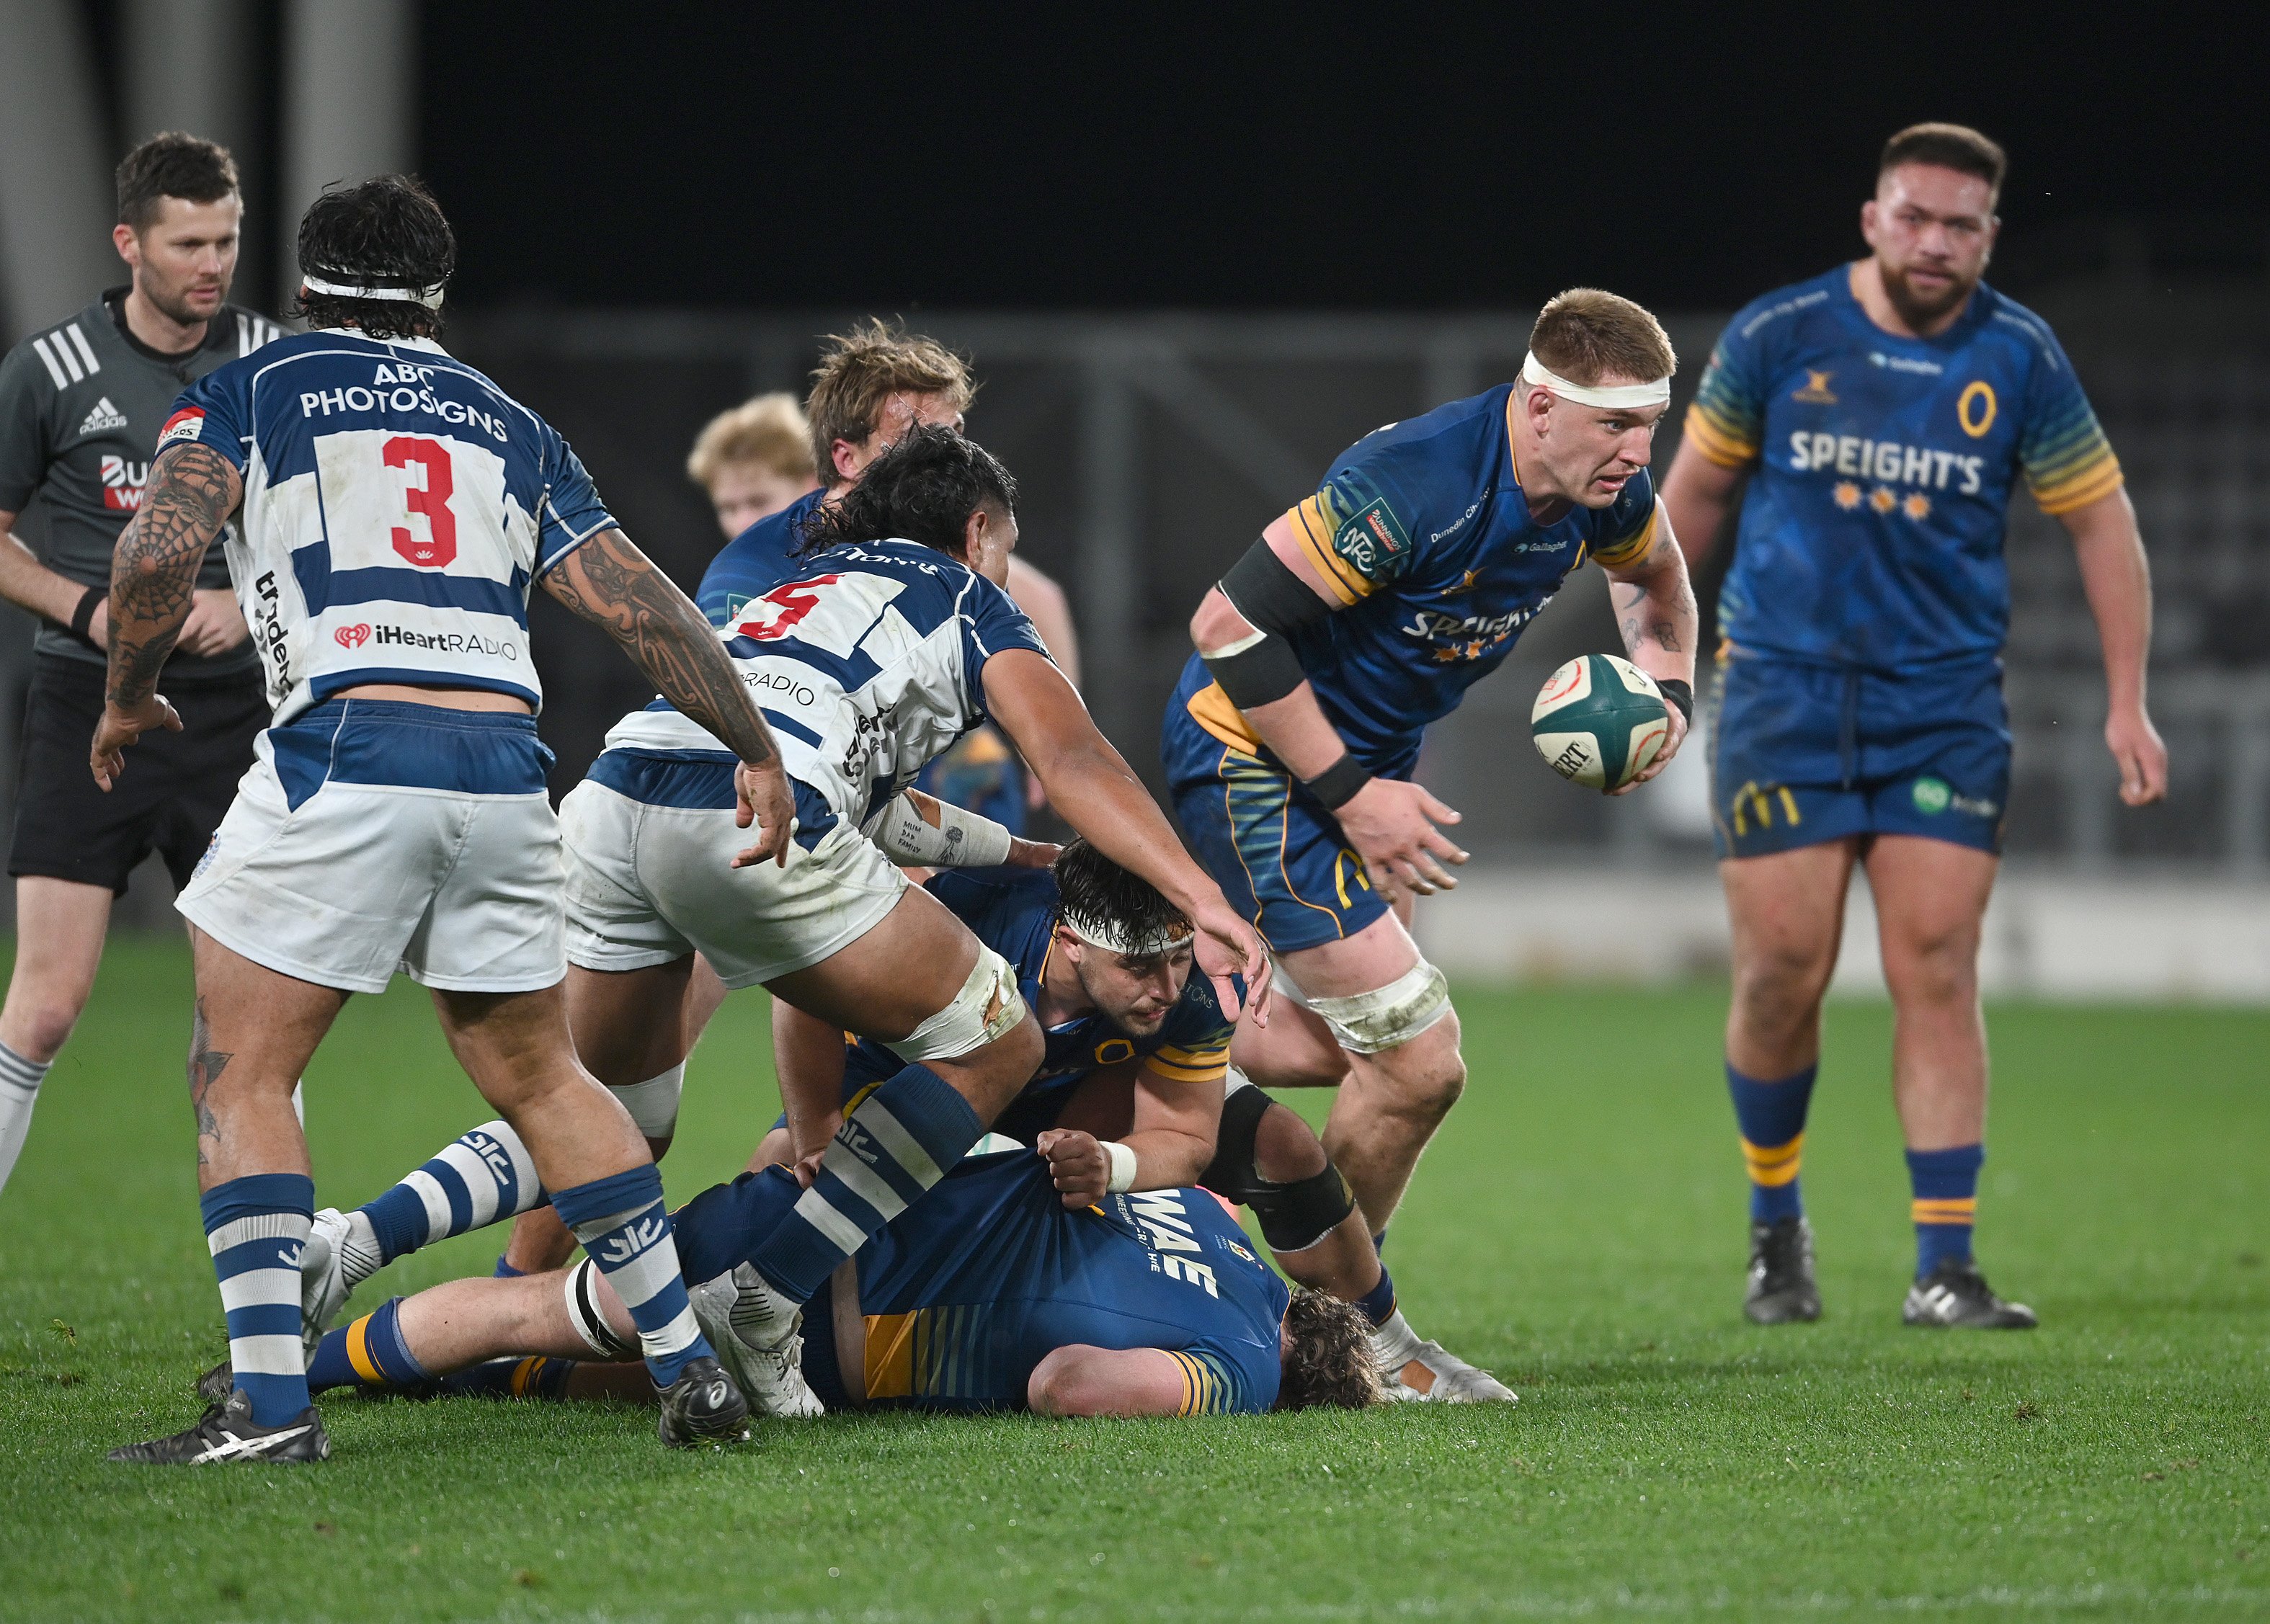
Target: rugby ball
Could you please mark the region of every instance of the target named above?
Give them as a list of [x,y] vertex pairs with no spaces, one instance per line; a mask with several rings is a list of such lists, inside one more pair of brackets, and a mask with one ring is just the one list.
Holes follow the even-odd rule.
[[1669,738],[1666,706],[1654,680],[1627,660],[1611,655],[1591,654],[1571,660],[1556,670],[1542,686],[1532,712],[1532,738],[1540,755],[1559,775],[1574,782],[1606,792],[1628,783],[1652,762]]

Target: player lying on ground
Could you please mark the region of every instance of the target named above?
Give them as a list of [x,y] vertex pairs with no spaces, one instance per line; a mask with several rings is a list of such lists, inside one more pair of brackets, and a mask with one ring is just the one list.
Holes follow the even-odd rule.
[[[181,723],[154,686],[183,627],[207,548],[234,515],[230,569],[267,667],[277,716],[179,908],[193,924],[197,996],[189,1072],[204,1220],[227,1314],[235,1388],[190,1429],[112,1456],[149,1463],[322,1458],[330,1448],[304,1382],[300,1265],[314,1215],[308,1153],[291,1099],[301,1071],[351,993],[383,991],[397,965],[430,989],[456,1057],[518,1133],[560,1212],[631,1303],[662,1406],[666,1442],[746,1436],[747,1406],[719,1369],[686,1305],[657,1173],[634,1122],[577,1063],[562,1011],[561,835],[545,794],[526,606],[531,582],[605,628],[720,748],[728,820],[763,820],[751,864],[787,856],[793,803],[778,753],[737,671],[695,607],[623,537],[564,440],[434,341],[456,243],[443,214],[417,182],[391,175],[325,195],[308,209],[297,239],[310,333],[280,340],[192,385],[161,436],[148,497],[116,554],[111,592],[108,701],[90,754],[98,783],[115,783],[139,735]],[[708,885],[723,886],[733,854],[705,850]]]
[[[1191,1415],[1374,1403],[1380,1390],[1362,1317],[1346,1303],[1314,1292],[1294,1294],[1253,1254],[1227,1208],[1202,1189],[1107,1194],[1093,1205],[1067,1206],[1047,1161],[1019,1148],[969,1157],[824,1279],[812,1297],[799,1353],[802,1379],[829,1408],[883,1405],[949,1410],[1032,1409],[1057,1415]],[[457,1280],[385,1305],[326,1336],[310,1369],[317,1384],[430,1391],[438,1376],[450,1390],[569,1397],[628,1392],[620,1365],[569,1362],[627,1357],[629,1324],[605,1280],[584,1263],[560,1273]],[[711,1335],[734,1343],[735,1286],[783,1227],[795,1226],[800,1189],[785,1169],[772,1167],[703,1192],[675,1214],[680,1254],[698,1284],[692,1301]]]
[[[1269,966],[1257,938],[1187,856],[1155,804],[1094,723],[997,582],[1015,538],[1013,479],[989,454],[947,428],[914,427],[875,462],[853,492],[813,515],[811,552],[789,564],[730,545],[713,564],[704,594],[728,582],[743,604],[718,635],[780,735],[797,798],[799,825],[784,868],[746,864],[720,878],[715,855],[734,843],[729,755],[699,720],[664,700],[625,719],[560,813],[568,854],[569,957],[585,976],[579,997],[593,1026],[651,1058],[643,1076],[684,1061],[687,990],[697,951],[731,989],[759,984],[833,1026],[879,1038],[901,1066],[847,1117],[811,1189],[756,1260],[768,1310],[747,1323],[778,1382],[756,1396],[770,1410],[804,1403],[795,1361],[797,1309],[845,1255],[937,1182],[1031,1077],[1044,1047],[1007,963],[892,864],[972,860],[980,823],[948,807],[941,827],[893,812],[920,766],[989,714],[1016,742],[1066,819],[1116,860],[1153,883],[1195,927],[1195,952],[1229,1012],[1241,1007],[1232,974],[1264,997]],[[343,1280],[312,1292],[307,1312],[319,1324],[344,1294]],[[860,826],[876,819],[889,855]],[[323,1244],[347,1237],[328,1223]]]
[[1902,1315],[1910,1325],[2029,1329],[2036,1316],[1992,1292],[1971,1255],[1989,1081],[1976,961],[2008,805],[2012,759],[1999,660],[2012,607],[2004,545],[2009,503],[2021,473],[2038,504],[2070,531],[2103,647],[2110,696],[2105,733],[2129,806],[2165,796],[2167,755],[2144,706],[2151,608],[2148,567],[2118,463],[2064,352],[2044,322],[1984,284],[2005,155],[1975,130],[1930,123],[1888,141],[1860,222],[1871,256],[1757,300],[1728,325],[1700,387],[1663,499],[1697,561],[1714,542],[1746,479],[1738,549],[1723,592],[1712,760],[1714,823],[1732,930],[1733,984],[1724,1061],[1751,1180],[1751,1261],[1744,1311],[1764,1324],[1817,1318],[1821,1308],[1798,1175],[1819,1056],[1821,1005],[1836,961],[1852,869],[1866,868],[1895,1017],[1892,1081],[1910,1168],[1917,1263]]
[[1684,563],[1648,481],[1652,435],[1667,405],[1674,355],[1655,318],[1630,301],[1590,289],[1558,296],[1539,315],[1520,381],[1375,432],[1337,458],[1322,488],[1279,518],[1201,603],[1191,624],[1197,648],[1167,710],[1161,747],[1177,813],[1208,869],[1259,928],[1305,1007],[1238,1038],[1239,1065],[1280,1084],[1299,1074],[1339,1086],[1324,1139],[1376,1232],[1384,1232],[1424,1146],[1463,1088],[1465,1072],[1445,980],[1421,954],[1406,927],[1409,896],[1454,884],[1443,867],[1465,856],[1438,827],[1458,816],[1410,780],[1427,727],[1507,657],[1521,631],[1587,558],[1603,567],[1629,656],[1673,701],[1669,738],[1643,779],[1661,770],[1683,739],[1691,697],[1695,612]]
[[[1108,1193],[1198,1183],[1255,1211],[1280,1269],[1299,1284],[1353,1301],[1366,1315],[1391,1398],[1511,1401],[1510,1390],[1411,1330],[1347,1185],[1304,1120],[1227,1067],[1231,1032],[1205,976],[1193,975],[1188,924],[1150,885],[1076,840],[1048,872],[961,872],[935,875],[926,887],[1017,968],[1020,990],[1045,1033],[1046,1054],[1038,1072],[995,1122],[995,1130],[1047,1155],[1067,1205],[1086,1205]],[[791,1009],[792,1034],[776,1037],[783,1099],[792,1109],[760,1147],[754,1164],[805,1164],[829,1142],[845,1109],[895,1069],[890,1053],[869,1039],[849,1045],[835,1029]]]

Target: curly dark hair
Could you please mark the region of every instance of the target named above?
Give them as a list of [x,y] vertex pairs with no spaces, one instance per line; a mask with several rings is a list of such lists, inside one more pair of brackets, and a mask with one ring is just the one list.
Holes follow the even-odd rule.
[[1283,1322],[1291,1345],[1284,1359],[1277,1409],[1289,1410],[1317,1406],[1362,1409],[1382,1401],[1382,1383],[1370,1344],[1369,1322],[1355,1306],[1319,1292],[1297,1287],[1293,1294]]
[[[328,189],[308,207],[298,228],[297,257],[302,271],[336,283],[439,289],[456,269],[456,245],[453,231],[435,199],[418,178],[388,174],[356,184]],[[441,312],[412,300],[365,300],[302,292],[285,309],[287,316],[303,316],[315,329],[350,326],[373,339],[439,336],[445,327]]]
[[1190,933],[1190,922],[1154,886],[1102,854],[1083,837],[1074,835],[1063,848],[1052,869],[1059,894],[1059,916],[1067,909],[1113,927],[1133,940],[1170,940]]
[[948,426],[915,426],[866,467],[860,480],[837,501],[820,506],[802,522],[799,556],[839,545],[896,539],[917,543],[964,562],[968,522],[980,509],[1013,517],[1017,488],[1015,478],[989,451]]
[[231,153],[225,146],[179,131],[165,131],[152,136],[131,150],[115,168],[118,221],[139,232],[157,219],[165,197],[174,197],[202,204],[217,202],[240,190],[239,175]]

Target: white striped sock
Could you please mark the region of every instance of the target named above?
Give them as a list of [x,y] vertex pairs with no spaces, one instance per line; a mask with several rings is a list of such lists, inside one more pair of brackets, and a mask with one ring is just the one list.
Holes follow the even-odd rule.
[[0,1043],[0,1190],[4,1188],[26,1138],[39,1089],[52,1063],[32,1061]]

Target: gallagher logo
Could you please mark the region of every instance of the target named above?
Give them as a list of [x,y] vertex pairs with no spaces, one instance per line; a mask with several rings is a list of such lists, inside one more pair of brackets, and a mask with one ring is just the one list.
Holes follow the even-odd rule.
[[334,637],[341,646],[351,649],[360,648],[370,638],[371,627],[366,623],[336,628]]

